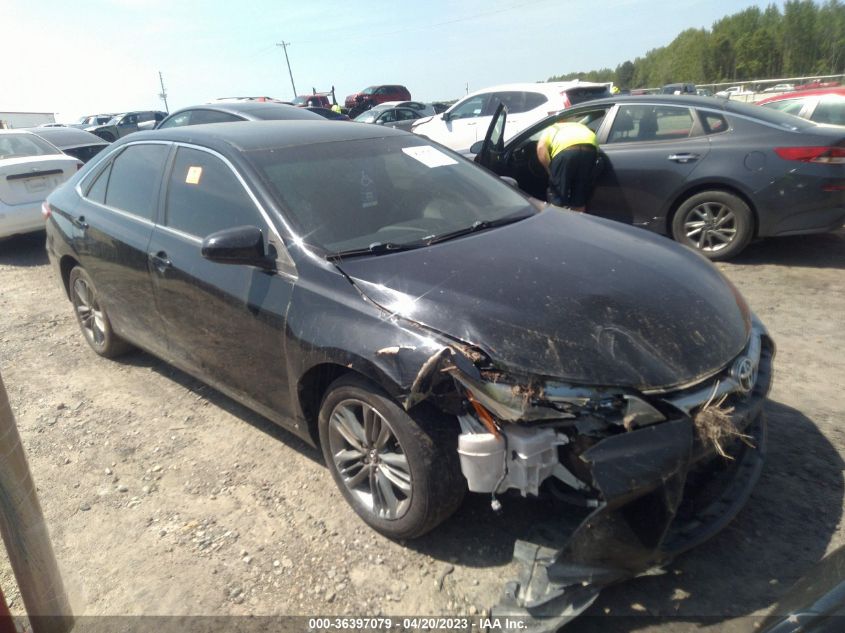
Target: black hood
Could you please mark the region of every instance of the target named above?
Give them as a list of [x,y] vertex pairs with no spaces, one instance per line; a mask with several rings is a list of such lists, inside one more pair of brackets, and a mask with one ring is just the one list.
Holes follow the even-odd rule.
[[625,225],[571,212],[550,209],[513,224],[415,250],[346,260],[337,264],[372,301],[409,319],[481,348],[501,367],[522,373],[591,385],[660,389],[691,383],[723,368],[746,344],[750,329],[750,313],[733,286],[705,259],[667,239]]

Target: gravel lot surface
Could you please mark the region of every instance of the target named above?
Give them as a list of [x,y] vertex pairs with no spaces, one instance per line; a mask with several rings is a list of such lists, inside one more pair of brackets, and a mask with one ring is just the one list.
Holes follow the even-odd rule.
[[[393,543],[366,527],[343,500],[322,464],[319,452],[194,379],[139,351],[112,362],[98,357],[86,345],[43,251],[43,234],[0,241],[0,370],[11,400],[73,607],[78,614],[282,614],[421,615],[482,613],[498,600],[503,580],[513,578],[512,543],[549,514],[539,503],[507,497],[501,516],[491,513],[488,499],[472,494],[455,517],[417,542]],[[770,426],[769,459],[747,509],[719,536],[674,562],[664,575],[640,578],[606,590],[589,612],[598,617],[573,623],[571,630],[629,631],[752,630],[749,615],[763,615],[810,565],[845,540],[842,524],[845,397],[845,230],[833,234],[771,240],[752,245],[737,261],[719,265],[767,325],[778,345],[774,386],[767,412]],[[15,614],[24,612],[7,560],[0,549],[0,582]]]

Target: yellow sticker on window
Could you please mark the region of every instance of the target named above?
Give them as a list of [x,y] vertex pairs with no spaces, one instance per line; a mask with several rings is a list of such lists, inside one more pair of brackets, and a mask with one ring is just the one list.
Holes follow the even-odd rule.
[[185,181],[188,184],[199,184],[202,174],[202,167],[198,166],[192,166],[188,169]]

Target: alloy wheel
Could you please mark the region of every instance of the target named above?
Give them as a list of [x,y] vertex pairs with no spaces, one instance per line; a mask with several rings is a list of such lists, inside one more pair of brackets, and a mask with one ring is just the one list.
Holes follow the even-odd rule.
[[684,231],[687,238],[701,251],[714,252],[724,249],[733,241],[737,233],[737,219],[732,209],[726,205],[718,202],[704,202],[692,208],[687,215],[684,222]]
[[103,313],[91,288],[83,278],[77,278],[73,285],[73,304],[85,335],[95,346],[102,346],[105,342],[105,329]]
[[329,418],[329,445],[333,461],[343,483],[364,509],[381,519],[395,520],[400,518],[409,510],[413,490],[413,483],[407,457],[387,419],[370,405],[357,399],[346,399],[336,405]]

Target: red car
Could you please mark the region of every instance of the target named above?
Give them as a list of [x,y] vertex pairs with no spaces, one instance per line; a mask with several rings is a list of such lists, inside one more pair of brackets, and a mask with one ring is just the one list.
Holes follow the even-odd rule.
[[401,85],[375,85],[366,88],[359,92],[347,96],[345,100],[345,107],[351,110],[355,109],[362,111],[387,101],[411,101],[411,95],[407,88]]
[[758,105],[775,109],[819,123],[839,125],[845,126],[845,87],[828,88],[790,92],[768,98],[760,101]]

